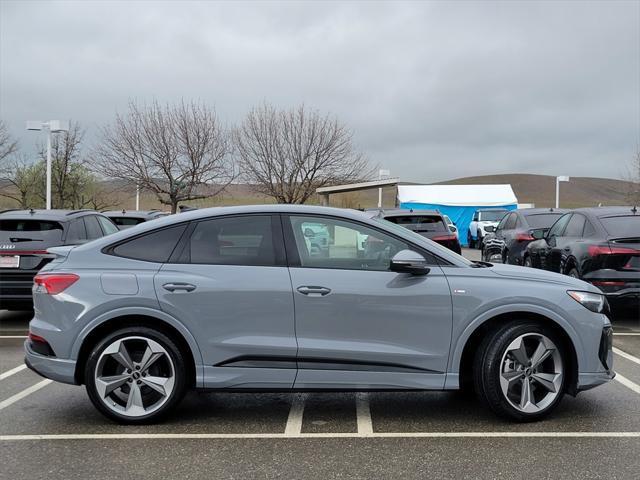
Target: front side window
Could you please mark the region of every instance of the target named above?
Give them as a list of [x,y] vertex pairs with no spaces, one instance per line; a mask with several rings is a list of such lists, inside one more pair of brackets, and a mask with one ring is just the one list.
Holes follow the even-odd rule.
[[[332,218],[296,216],[291,216],[290,220],[296,247],[301,266],[309,268],[324,268],[383,271],[388,270],[391,258],[398,252],[410,248],[408,244],[389,235],[359,224]],[[311,232],[312,227],[317,231],[322,233]]]
[[[188,246],[189,250],[190,262],[198,264],[233,265],[277,266],[273,237],[272,220],[271,216],[251,215],[250,216],[222,217],[198,222],[190,238]],[[309,230],[315,232],[320,236],[322,235],[317,225],[308,225]]]
[[113,255],[139,260],[160,263],[164,263],[168,261],[182,234],[186,227],[185,223],[176,226],[150,232],[124,242],[111,249]]
[[515,229],[517,217],[517,215],[512,213],[505,218],[507,219],[505,224],[504,227],[505,230],[511,230]]
[[549,237],[560,236],[564,230],[572,214],[566,214],[561,217],[551,228],[548,235]]

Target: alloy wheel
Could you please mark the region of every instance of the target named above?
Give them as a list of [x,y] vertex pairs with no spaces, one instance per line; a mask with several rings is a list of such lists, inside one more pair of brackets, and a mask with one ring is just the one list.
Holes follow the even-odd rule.
[[150,414],[163,406],[171,396],[175,386],[175,369],[174,364],[167,350],[157,342],[148,338],[136,336],[131,336],[118,339],[108,345],[99,357],[94,375],[94,379],[96,390],[100,398],[109,409],[121,415],[132,417],[139,417]]
[[500,384],[503,395],[510,405],[517,410],[524,413],[538,413],[549,407],[561,393],[564,372],[562,358],[560,352],[554,343],[547,336],[537,333],[528,333],[518,337],[510,343],[502,357],[500,375]]

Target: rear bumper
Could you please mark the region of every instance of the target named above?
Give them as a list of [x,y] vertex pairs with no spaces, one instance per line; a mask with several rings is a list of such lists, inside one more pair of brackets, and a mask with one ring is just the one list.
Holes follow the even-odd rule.
[[77,384],[75,377],[76,362],[73,360],[61,359],[54,357],[49,357],[35,353],[31,350],[28,340],[24,343],[25,359],[25,363],[31,370],[44,377],[60,382],[70,384]]
[[18,270],[10,271],[3,269],[0,273],[0,308],[7,308],[20,306],[22,305],[31,308],[33,302],[32,294],[33,279],[39,270]]

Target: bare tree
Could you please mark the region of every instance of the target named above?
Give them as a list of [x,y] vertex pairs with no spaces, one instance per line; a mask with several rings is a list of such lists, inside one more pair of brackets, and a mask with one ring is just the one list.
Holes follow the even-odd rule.
[[176,212],[179,202],[215,196],[224,190],[235,177],[228,134],[221,125],[214,110],[202,104],[183,103],[164,107],[155,102],[150,105],[139,105],[131,101],[127,115],[117,115],[114,124],[103,129],[102,141],[95,151],[97,167],[104,176],[128,181],[154,193],[162,204],[171,206],[172,213]]
[[629,189],[627,193],[627,199],[630,204],[636,206],[640,206],[640,148],[636,153],[634,157],[631,161],[629,166],[628,171],[627,179],[630,185]]
[[307,110],[304,105],[287,111],[278,111],[271,105],[265,104],[250,111],[244,121],[234,132],[233,136],[243,176],[259,192],[274,198],[280,203],[305,203],[315,192],[318,187],[366,179],[371,176],[372,170],[364,156],[355,151],[352,141],[353,134],[334,117]]
[[18,148],[18,142],[11,137],[4,121],[0,120],[0,164],[6,159],[16,152]]
[[20,208],[29,208],[37,207],[45,203],[41,200],[40,193],[44,187],[45,177],[43,172],[39,165],[29,162],[26,157],[21,156],[9,160],[8,163],[0,168],[0,178],[4,184],[0,196],[11,199],[18,203]]

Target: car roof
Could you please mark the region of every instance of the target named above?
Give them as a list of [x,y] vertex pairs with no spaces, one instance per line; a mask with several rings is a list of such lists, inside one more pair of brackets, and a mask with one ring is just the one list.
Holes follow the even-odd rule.
[[528,208],[526,209],[520,209],[515,212],[520,213],[525,216],[533,215],[542,214],[556,213],[561,215],[570,211],[566,209],[552,208]]
[[636,215],[640,216],[640,209],[630,206],[607,206],[603,207],[592,207],[580,208],[573,211],[579,212],[599,218],[621,216],[627,216]]
[[94,214],[100,214],[97,211],[89,209],[72,210],[60,209],[53,209],[49,210],[41,209],[13,209],[0,212],[0,218],[5,219],[30,219],[47,220],[64,222],[81,215],[89,213]]
[[149,217],[159,215],[165,215],[161,210],[124,210],[115,210],[103,211],[102,213],[110,217],[136,217],[134,218]]

